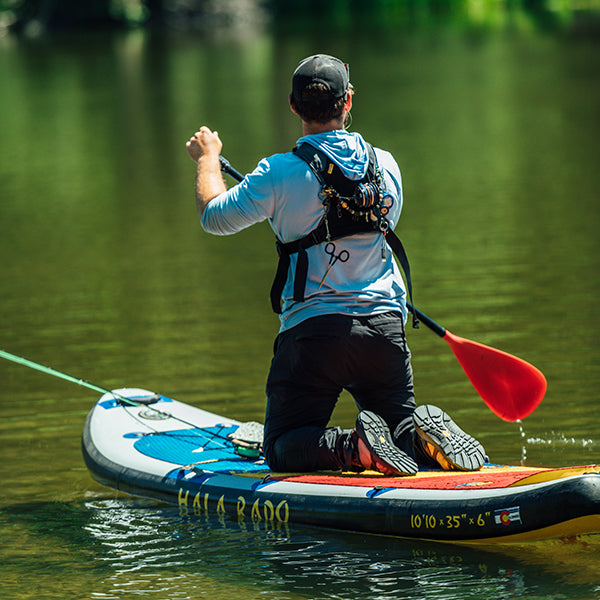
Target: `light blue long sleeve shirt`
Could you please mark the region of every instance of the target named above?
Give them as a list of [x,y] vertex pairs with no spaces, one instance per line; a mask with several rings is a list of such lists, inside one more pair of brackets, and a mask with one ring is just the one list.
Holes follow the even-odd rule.
[[[309,263],[304,302],[293,301],[293,285],[297,255],[292,253],[288,277],[282,295],[281,332],[308,318],[324,314],[369,315],[390,311],[400,311],[406,320],[406,293],[402,276],[382,233],[374,232],[353,235],[335,241],[335,254],[347,249],[350,256],[346,262],[336,261],[322,283],[323,277],[329,266],[330,257],[325,251],[325,243],[307,248]],[[239,184],[211,200],[203,213],[201,224],[207,232],[219,235],[229,235],[267,219],[279,240],[284,243],[302,238],[316,227],[324,214],[324,207],[318,195],[321,186],[307,163],[291,152],[271,156],[260,161],[256,168]],[[336,130],[300,138],[297,144],[308,142],[324,151],[350,179],[357,180],[364,176],[368,167],[368,153],[366,144],[360,134]],[[402,206],[402,183],[399,168],[391,154],[376,148],[375,152],[384,180],[385,194],[392,202],[388,217],[392,229],[397,225]]]

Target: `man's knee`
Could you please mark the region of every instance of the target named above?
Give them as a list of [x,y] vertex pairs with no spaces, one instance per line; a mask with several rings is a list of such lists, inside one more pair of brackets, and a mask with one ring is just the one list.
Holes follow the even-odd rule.
[[339,434],[337,427],[324,430],[317,427],[302,427],[285,432],[274,438],[265,438],[264,449],[265,459],[271,470],[282,472],[310,472],[322,469],[335,469],[339,467],[334,454],[335,440]]
[[281,472],[296,472],[309,470],[305,464],[303,448],[298,443],[296,432],[297,431],[293,430],[282,434],[276,438],[267,440],[264,445],[264,453],[266,461],[271,470]]

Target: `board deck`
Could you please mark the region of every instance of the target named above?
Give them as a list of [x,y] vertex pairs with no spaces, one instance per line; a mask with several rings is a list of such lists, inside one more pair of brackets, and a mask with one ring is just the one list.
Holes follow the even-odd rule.
[[[195,512],[218,512],[252,520],[278,520],[390,535],[454,541],[521,541],[600,532],[600,465],[558,468],[554,469],[487,464],[477,472],[420,471],[415,477],[387,477],[375,472],[356,474],[333,472],[297,474],[271,472],[261,457],[251,460],[237,455],[230,437],[241,423],[142,389],[124,389],[102,396],[88,417],[83,437],[84,457],[93,476],[103,484],[131,493],[176,503]],[[131,399],[132,406],[118,397]]]
[[[376,486],[385,481],[386,487],[420,489],[457,489],[470,487],[487,488],[503,488],[530,483],[554,480],[578,474],[600,472],[600,466],[592,465],[581,467],[543,468],[487,464],[478,472],[453,472],[431,469],[421,471],[414,476],[406,477],[386,477],[376,471],[366,471],[360,474],[352,473],[340,474],[336,472],[293,474],[283,474],[271,473],[271,479],[275,480],[319,484],[330,484],[352,486]],[[200,430],[181,430],[171,432],[167,435],[143,436],[133,446],[141,453],[159,460],[215,472],[246,473],[269,473],[268,469],[263,460],[249,460],[238,456],[231,442],[214,438],[215,434],[226,436],[235,433],[237,426],[232,425],[225,427],[210,427]]]
[[455,472],[430,470],[418,472],[414,477],[393,478],[383,477],[374,472],[365,472],[359,476],[330,474],[318,475],[310,474],[275,477],[282,480],[309,483],[333,483],[341,485],[357,485],[361,486],[370,485],[374,486],[379,485],[384,481],[386,487],[405,489],[423,489],[440,490],[476,488],[498,489],[556,480],[566,477],[588,473],[600,473],[600,466],[596,465],[581,467],[547,468],[534,468],[504,465],[495,465],[487,463],[480,471],[472,472]]

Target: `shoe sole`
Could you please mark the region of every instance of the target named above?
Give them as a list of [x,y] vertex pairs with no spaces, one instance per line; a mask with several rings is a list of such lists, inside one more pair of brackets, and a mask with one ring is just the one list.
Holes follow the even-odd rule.
[[466,433],[443,411],[437,407],[429,405],[424,405],[416,408],[413,414],[413,419],[417,432],[423,443],[425,451],[445,469],[450,470],[472,471],[479,470],[485,462],[485,451],[482,445],[471,436]]
[[378,463],[377,467],[387,475],[415,475],[418,471],[418,465],[413,459],[394,445],[389,429],[382,418],[369,411],[362,411],[359,415],[356,422],[356,430],[360,438],[365,444]]

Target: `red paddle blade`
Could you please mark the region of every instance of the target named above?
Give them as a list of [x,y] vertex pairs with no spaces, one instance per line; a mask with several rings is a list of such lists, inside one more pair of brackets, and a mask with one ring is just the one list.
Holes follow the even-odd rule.
[[522,359],[482,344],[456,336],[446,330],[444,337],[466,374],[481,397],[487,405],[497,416],[506,421],[516,421],[524,418],[533,412],[543,399],[547,386],[546,378],[537,368]]

